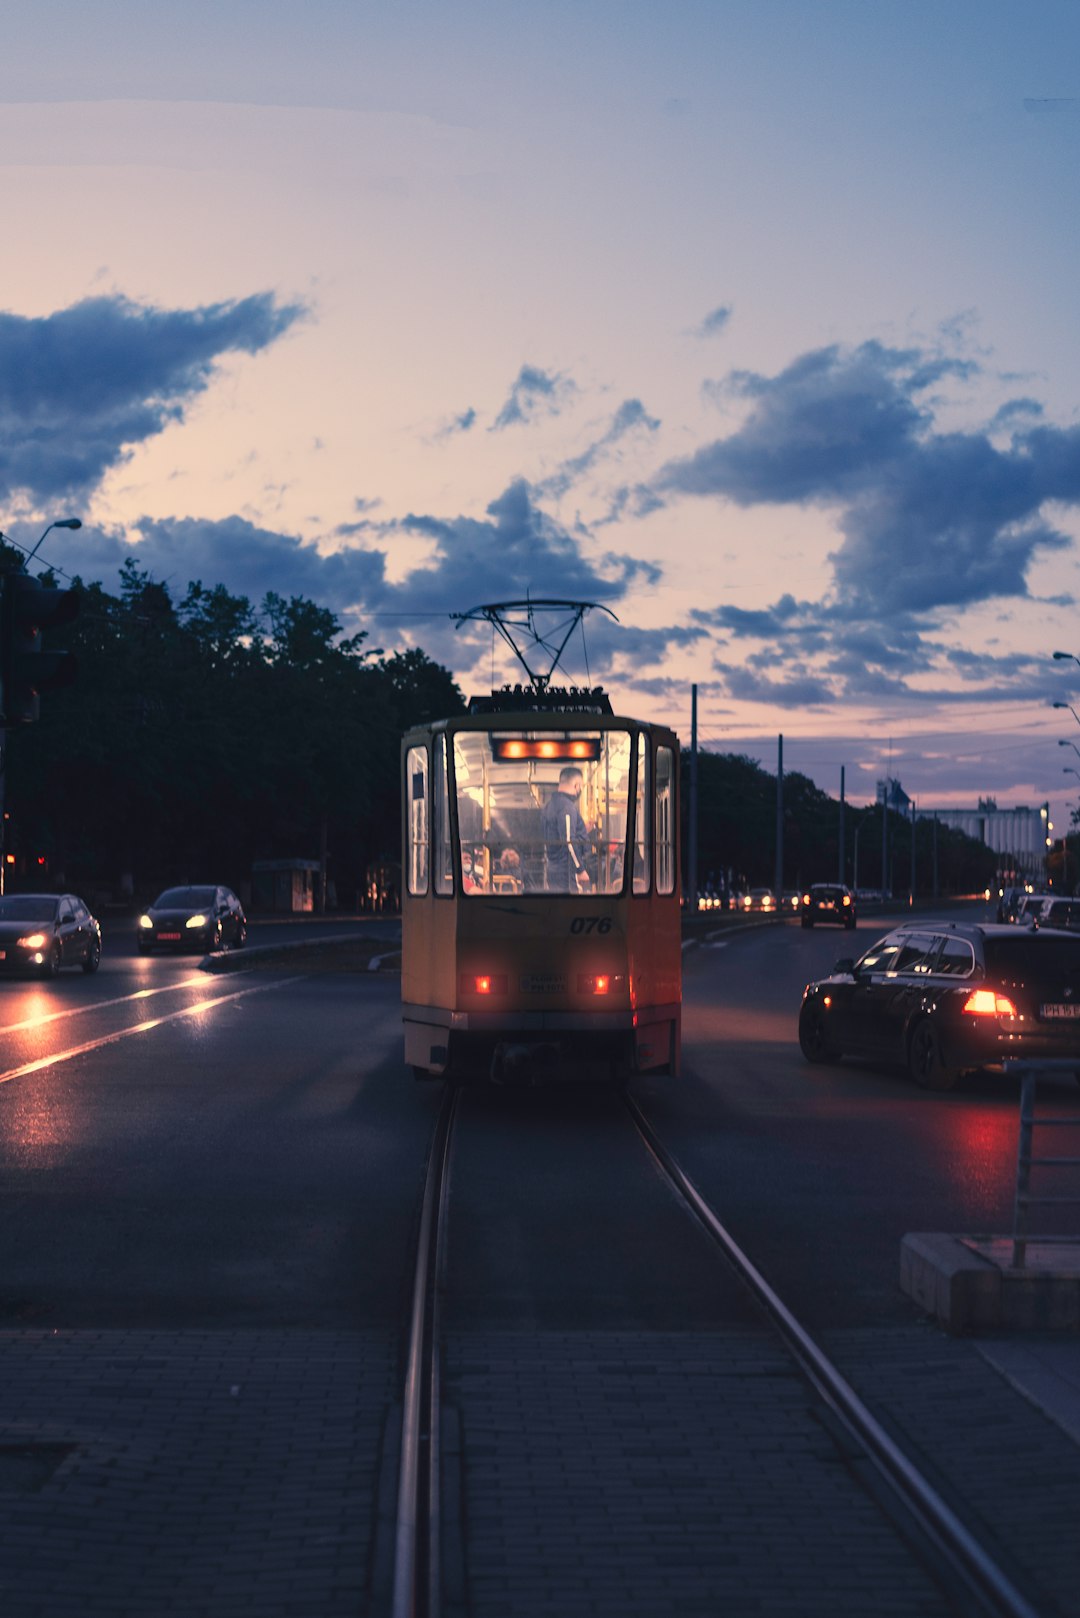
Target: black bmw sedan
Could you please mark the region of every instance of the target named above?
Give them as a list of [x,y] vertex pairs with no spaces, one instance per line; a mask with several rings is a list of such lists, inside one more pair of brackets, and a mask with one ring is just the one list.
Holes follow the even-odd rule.
[[1041,1057],[1075,1060],[1080,1077],[1080,936],[1044,928],[1033,932],[1006,925],[929,922],[904,924],[882,938],[857,960],[839,960],[830,976],[807,986],[799,1013],[799,1041],[804,1056],[812,1063],[831,1062],[848,1055],[905,1067],[914,1081],[927,1089],[949,1090],[963,1072],[997,1066],[1006,1058]]
[[245,942],[247,934],[246,918],[240,901],[232,890],[221,886],[200,885],[171,888],[162,892],[139,918],[137,942],[140,953],[147,953],[157,946],[174,950],[194,949],[212,951],[230,945],[238,948]]
[[11,894],[0,897],[0,970],[7,973],[27,971],[54,978],[63,966],[79,965],[85,973],[95,973],[101,960],[102,940],[100,925],[80,898],[72,894]]

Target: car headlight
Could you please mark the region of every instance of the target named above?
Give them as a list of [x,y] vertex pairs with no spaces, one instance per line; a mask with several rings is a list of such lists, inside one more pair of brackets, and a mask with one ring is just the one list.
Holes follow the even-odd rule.
[[187,919],[185,924],[187,928],[202,928],[206,926],[208,919],[206,915],[202,914],[197,914]]
[[154,925],[153,919],[147,914],[143,914],[138,921],[138,927],[141,929],[152,929]]
[[47,940],[47,934],[40,932],[36,932],[18,939],[17,943],[19,947],[35,950],[42,948],[45,944]]

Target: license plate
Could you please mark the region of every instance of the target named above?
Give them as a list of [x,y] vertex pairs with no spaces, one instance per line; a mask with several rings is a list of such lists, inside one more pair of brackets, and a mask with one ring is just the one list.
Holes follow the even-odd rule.
[[1065,1020],[1071,1020],[1080,1019],[1080,1004],[1068,1003],[1043,1004],[1040,1008],[1040,1017],[1046,1020],[1060,1019]]
[[529,994],[562,994],[566,992],[566,978],[558,974],[534,974],[521,977],[521,992]]
[[181,936],[179,932],[160,932],[157,936],[160,941],[179,941]]

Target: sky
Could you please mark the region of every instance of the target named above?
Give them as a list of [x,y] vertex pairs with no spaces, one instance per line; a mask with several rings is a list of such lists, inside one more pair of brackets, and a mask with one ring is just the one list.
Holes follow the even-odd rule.
[[54,519],[79,515],[82,529],[49,533],[37,559],[113,590],[129,556],[180,599],[193,579],[249,597],[307,595],[386,652],[417,645],[451,669],[467,694],[517,676],[489,628],[451,615],[527,595],[597,602],[563,660],[566,682],[605,684],[618,711],[672,723],[688,741],[694,684],[701,746],[748,756],[806,774],[832,795],[867,804],[888,773],[923,807],[1049,803],[1060,831],[1080,797],[1080,11],[1073,0],[520,0],[366,4],[361,0],[42,0],[6,20],[0,67],[0,530],[29,549]]

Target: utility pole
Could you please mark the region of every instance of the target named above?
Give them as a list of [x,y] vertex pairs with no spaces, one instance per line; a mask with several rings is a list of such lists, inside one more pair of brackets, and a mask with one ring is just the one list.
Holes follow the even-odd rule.
[[776,803],[776,857],[774,891],[779,912],[781,906],[783,889],[783,738],[781,733],[778,737],[778,753]]
[[696,916],[698,908],[698,752],[697,729],[697,683],[692,685],[690,779],[688,873],[689,907],[691,916]]
[[845,850],[845,768],[842,764],[840,782],[839,819],[838,841],[839,845],[838,870],[838,882],[844,886],[846,865]]

